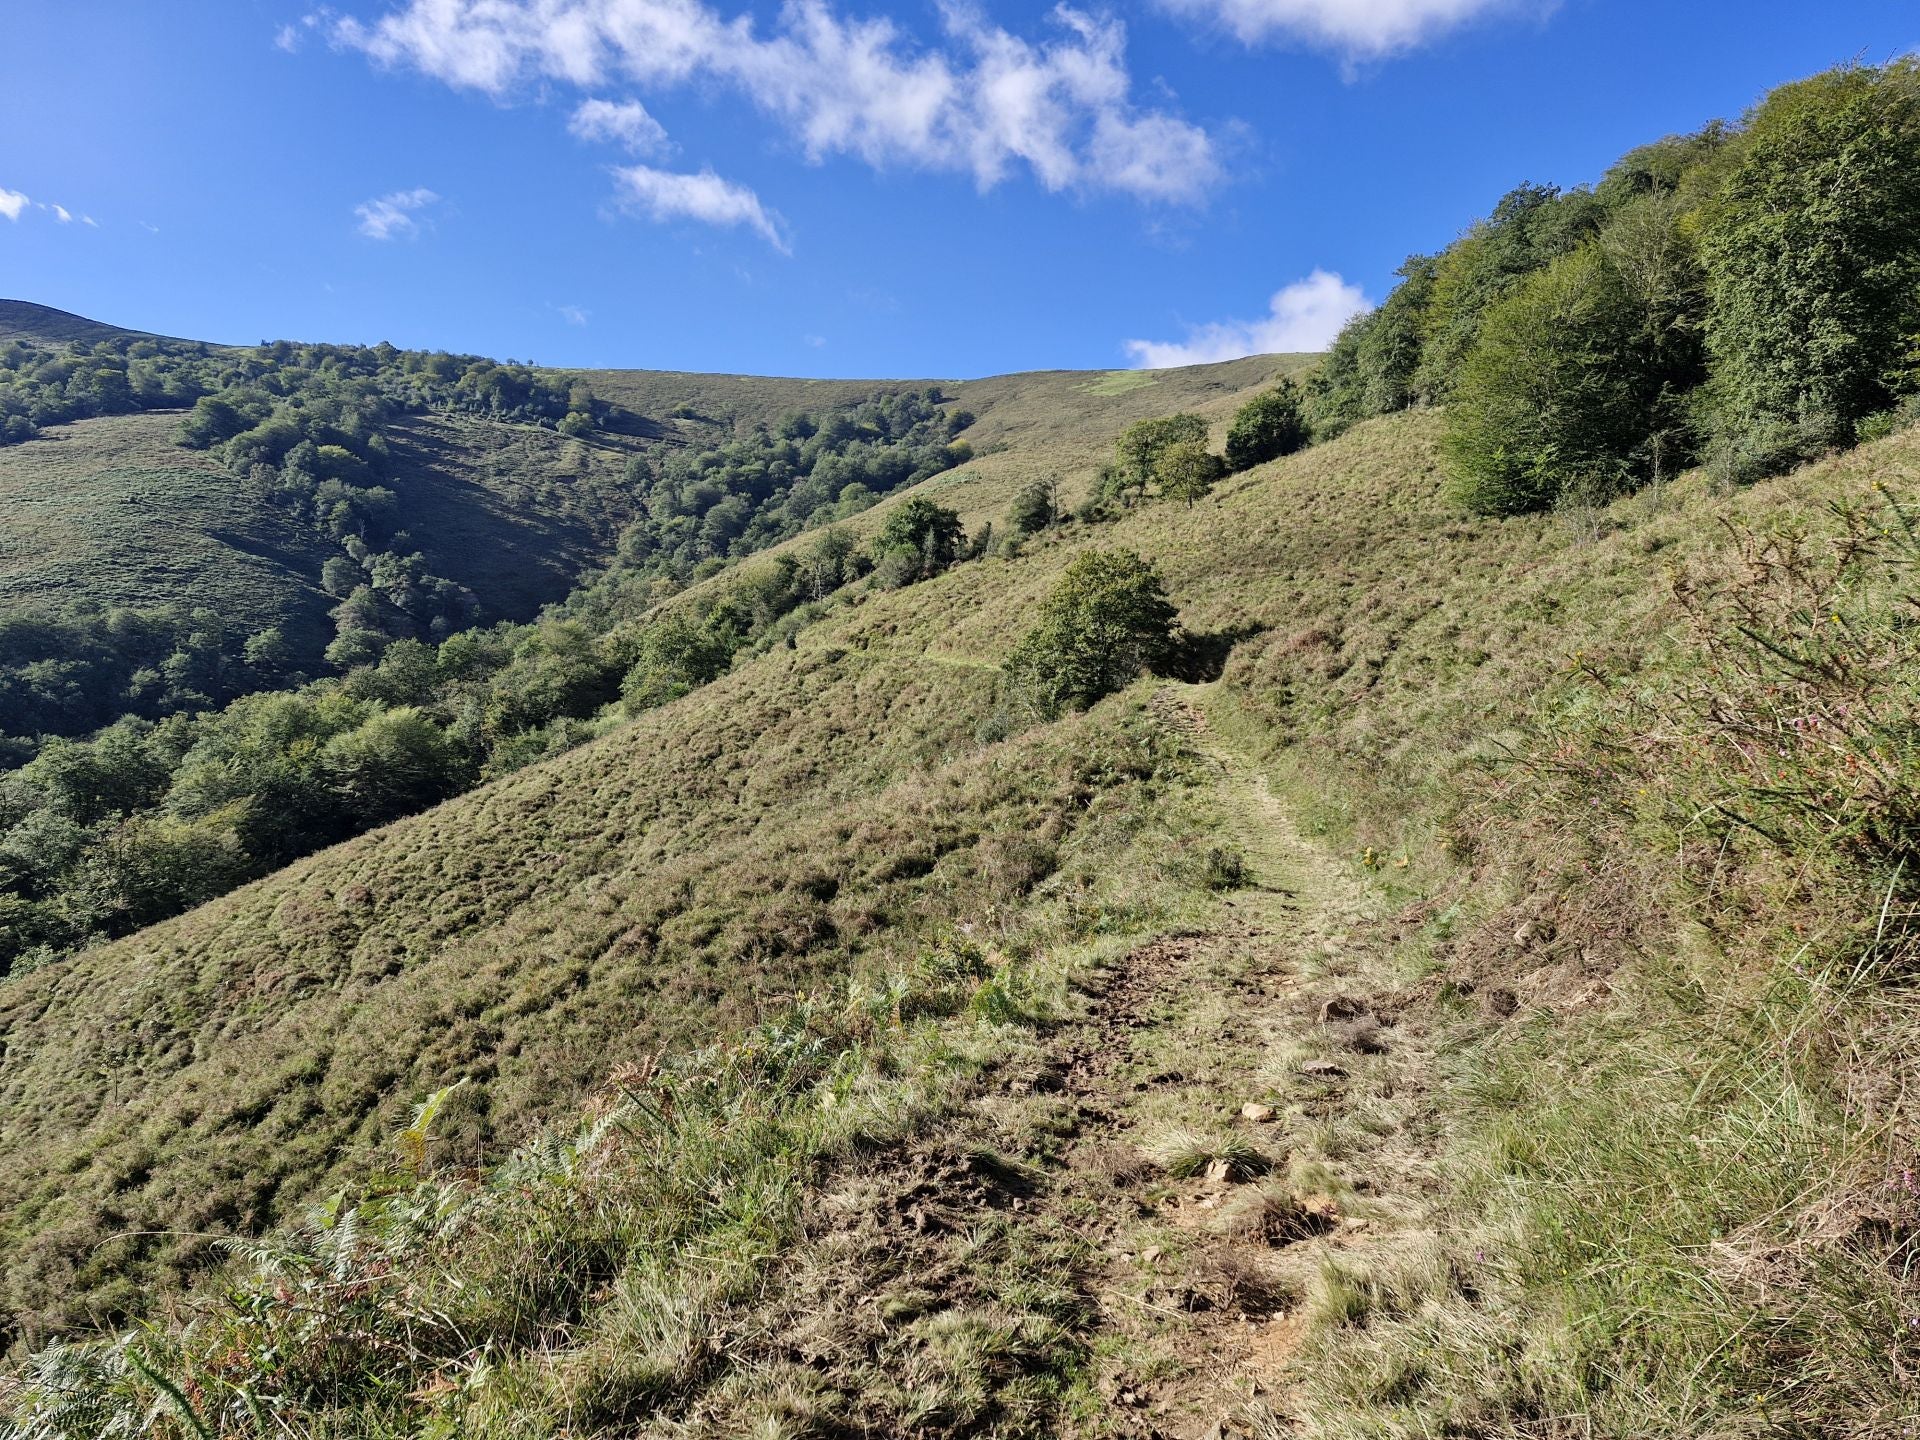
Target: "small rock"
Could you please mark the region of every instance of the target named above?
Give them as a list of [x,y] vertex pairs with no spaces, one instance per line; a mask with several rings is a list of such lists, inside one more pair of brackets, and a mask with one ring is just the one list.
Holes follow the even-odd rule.
[[1241,1107],[1240,1114],[1243,1119],[1255,1123],[1264,1123],[1272,1120],[1276,1112],[1272,1106],[1255,1102],[1247,1102]]
[[1301,1075],[1332,1078],[1342,1078],[1348,1073],[1338,1064],[1330,1060],[1316,1059],[1306,1061],[1298,1068]]
[[1141,1252],[1139,1257],[1142,1263],[1151,1265],[1156,1262],[1164,1253],[1161,1248],[1156,1245],[1150,1245]]
[[1203,1178],[1211,1183],[1222,1184],[1230,1182],[1233,1177],[1233,1163],[1223,1158],[1210,1161],[1203,1172]]

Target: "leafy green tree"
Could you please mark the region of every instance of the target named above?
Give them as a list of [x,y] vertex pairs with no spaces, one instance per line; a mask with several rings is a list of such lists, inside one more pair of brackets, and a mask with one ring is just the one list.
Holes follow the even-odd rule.
[[1860,420],[1916,387],[1916,337],[1920,335],[1920,60],[1905,59],[1881,68],[1847,66],[1774,91],[1749,118],[1737,166],[1705,216],[1701,246],[1712,294],[1707,330],[1723,433],[1743,438],[1756,431],[1780,464],[1833,443],[1849,443]]
[[1604,219],[1604,207],[1587,190],[1562,194],[1556,187],[1524,184],[1504,195],[1491,215],[1445,251],[1432,269],[1430,287],[1420,311],[1422,335],[1420,362],[1411,382],[1414,395],[1428,404],[1448,400],[1489,310],[1532,273],[1586,243]]
[[1068,566],[1039,609],[1037,624],[1011,650],[1004,670],[1014,696],[1036,714],[1050,718],[1067,708],[1087,706],[1130,683],[1141,671],[1163,663],[1171,651],[1177,615],[1152,564],[1134,552],[1094,550],[1080,555]]
[[853,536],[846,530],[836,526],[824,530],[801,554],[796,581],[805,600],[819,601],[857,577],[859,565],[858,548]]
[[1211,492],[1214,485],[1226,472],[1225,463],[1207,449],[1204,441],[1182,441],[1163,450],[1156,459],[1154,478],[1160,494],[1170,499],[1184,500],[1189,507]]
[[172,776],[166,755],[151,740],[152,724],[131,717],[116,723],[88,742],[53,738],[21,773],[22,779],[39,788],[53,808],[84,826],[151,807],[165,794]]
[[275,626],[256,632],[248,637],[242,648],[242,659],[258,678],[267,683],[279,681],[288,675],[294,664],[294,650],[279,627]]
[[1301,449],[1308,442],[1309,433],[1299,389],[1291,379],[1282,378],[1274,387],[1253,398],[1237,411],[1226,435],[1225,464],[1229,471],[1238,472]]
[[240,807],[190,821],[164,814],[130,815],[90,847],[74,878],[68,901],[84,910],[90,926],[118,936],[148,925],[223,893],[244,881],[253,871],[234,826]]
[[952,566],[965,534],[958,513],[917,495],[897,507],[888,517],[871,545],[872,553],[879,582],[891,588],[929,578]]
[[1017,492],[1010,508],[1007,523],[1009,532],[1017,538],[1035,534],[1055,524],[1060,515],[1058,481],[1050,477],[1031,480]]
[[1461,368],[1442,443],[1457,498],[1480,514],[1511,514],[1550,507],[1565,486],[1577,479],[1588,493],[1616,490],[1630,477],[1633,458],[1644,436],[1649,404],[1648,375],[1636,351],[1637,318],[1628,288],[1598,247],[1590,247],[1549,266],[1487,312],[1478,342]]
[[1621,205],[1597,238],[1601,253],[1625,286],[1635,319],[1634,358],[1645,370],[1648,404],[1643,437],[1632,464],[1636,474],[1657,481],[1692,461],[1699,436],[1694,393],[1709,378],[1705,341],[1706,279],[1691,232],[1689,203],[1675,188],[1655,188]]
[[355,590],[366,579],[362,568],[345,555],[328,556],[322,567],[322,586],[329,595],[338,598],[344,598]]
[[332,737],[321,752],[321,763],[330,784],[362,825],[378,824],[425,807],[456,792],[460,782],[460,758],[443,730],[414,706],[378,710],[355,729]]
[[737,638],[729,621],[697,623],[677,612],[655,621],[644,630],[636,660],[620,686],[625,709],[630,715],[664,705],[719,677],[729,669]]
[[1134,497],[1143,496],[1154,478],[1155,466],[1162,452],[1182,442],[1205,442],[1209,430],[1205,419],[1197,414],[1184,412],[1170,416],[1145,419],[1129,425],[1116,440],[1115,498],[1126,499],[1130,491]]

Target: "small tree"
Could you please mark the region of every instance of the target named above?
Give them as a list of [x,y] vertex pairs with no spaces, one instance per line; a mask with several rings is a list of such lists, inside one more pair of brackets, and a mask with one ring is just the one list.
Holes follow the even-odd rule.
[[817,602],[858,576],[859,564],[855,541],[850,533],[840,527],[829,527],[821,533],[800,556],[797,581],[804,598]]
[[727,672],[739,639],[731,612],[719,607],[698,626],[682,613],[671,614],[650,624],[641,638],[638,657],[620,686],[625,710],[631,715],[671,702]]
[[1154,477],[1161,494],[1168,498],[1184,500],[1189,507],[1208,494],[1226,469],[1224,462],[1208,450],[1203,441],[1183,441],[1164,450],[1155,462]]
[[890,513],[871,547],[880,582],[893,588],[937,575],[953,564],[965,535],[958,513],[917,495]]
[[1031,481],[1017,493],[1010,509],[1007,523],[1009,532],[1016,537],[1034,534],[1053,525],[1059,517],[1060,509],[1057,480],[1048,478]]
[[1137,497],[1143,494],[1154,477],[1154,470],[1161,454],[1173,446],[1186,442],[1206,442],[1207,423],[1199,414],[1184,413],[1138,421],[1127,427],[1116,440],[1117,472],[1115,478],[1115,496],[1124,499],[1129,490]]
[[1124,687],[1143,670],[1164,662],[1171,648],[1177,615],[1152,564],[1134,552],[1096,550],[1080,555],[1067,568],[1040,608],[1038,622],[1011,650],[1004,670],[1014,695],[1035,714],[1051,718],[1067,708],[1082,708]]
[[1276,386],[1252,399],[1237,412],[1228,431],[1225,449],[1227,470],[1238,472],[1301,449],[1308,443],[1309,431],[1299,389],[1290,379],[1283,378]]

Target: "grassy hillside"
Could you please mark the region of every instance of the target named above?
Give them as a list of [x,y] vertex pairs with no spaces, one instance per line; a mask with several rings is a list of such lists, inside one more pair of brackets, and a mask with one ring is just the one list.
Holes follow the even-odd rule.
[[149,608],[176,603],[215,608],[244,634],[278,625],[305,643],[325,645],[331,603],[316,583],[325,551],[319,539],[268,504],[260,488],[231,476],[217,461],[174,444],[180,416],[161,413],[109,417],[56,428],[41,438],[0,449],[0,508],[6,518],[0,541],[0,606],[12,611],[63,607],[76,602]]
[[[292,1213],[300,1199],[384,1164],[385,1142],[426,1092],[466,1080],[434,1123],[447,1174],[538,1128],[614,1067],[649,1066],[851,972],[880,977],[967,930],[1048,985],[1099,959],[1124,987],[1153,935],[1212,934],[1152,971],[1161,998],[1118,1031],[1134,1089],[1104,1077],[1070,1088],[1081,1139],[1067,1144],[1024,1105],[1034,1064],[1074,1066],[1075,1030],[977,1042],[955,1033],[971,1078],[945,1101],[1051,1199],[1013,1228],[975,1284],[1059,1286],[1092,1298],[1112,1283],[1066,1233],[1100,1145],[1151,1215],[1209,1192],[1124,1168],[1179,1143],[1212,1148],[1241,1098],[1258,1097],[1281,1114],[1293,1193],[1342,1223],[1336,1240],[1227,1254],[1140,1224],[1101,1239],[1131,1255],[1120,1297],[993,1314],[908,1307],[892,1329],[895,1363],[959,1365],[943,1384],[987,1386],[960,1410],[1032,1430],[1140,1404],[1205,1414],[1222,1367],[1258,1377],[1264,1409],[1368,1434],[1454,1421],[1490,1435],[1548,1402],[1631,1428],[1657,1412],[1605,1376],[1643,1343],[1628,1330],[1579,1340],[1559,1328],[1557,1276],[1530,1228],[1528,1176],[1558,1174],[1539,1147],[1487,1173],[1499,1203],[1434,1190],[1435,1164],[1477,1165],[1483,1135],[1513,1154],[1501,1107],[1561,1094],[1551,1060],[1648,1004],[1638,958],[1695,922],[1622,848],[1576,863],[1532,839],[1547,814],[1502,820],[1514,757],[1551,768],[1558,717],[1592,710],[1578,688],[1590,674],[1656,694],[1687,675],[1688,622],[1667,577],[1741,573],[1723,523],[1774,533],[1920,480],[1920,446],[1911,430],[1807,472],[1728,496],[1699,479],[1610,509],[1501,520],[1463,518],[1443,496],[1434,416],[1385,419],[1236,480],[1198,507],[1158,504],[847,607],[734,673],[581,749],[300,865],[171,923],[4,987],[9,1303],[26,1335],[135,1304],[135,1276],[177,1277],[207,1260],[207,1235]],[[1221,680],[1197,694],[1204,726],[1137,696],[995,742],[996,663],[1068,559],[1096,543],[1153,555],[1190,631],[1238,640]],[[1131,396],[1091,396],[1063,378],[1027,439],[930,484],[950,503],[985,514],[1037,469],[1081,474]],[[1217,848],[1249,855],[1289,822],[1333,849],[1312,885],[1347,896],[1329,913],[1298,875],[1271,880],[1311,899],[1265,915],[1275,951],[1210,898]],[[922,1096],[873,1158],[838,1141],[798,1163],[848,1224],[927,1156],[910,1137],[946,1110]],[[769,1271],[778,1242],[736,1283],[710,1297],[702,1325],[794,1325],[827,1294],[812,1249]],[[734,1417],[770,1362],[749,1346],[718,1367],[680,1368],[618,1402],[593,1389],[609,1423],[672,1394],[668,1414]],[[1269,1353],[1161,1317],[1169,1267],[1277,1332]],[[1530,1378],[1546,1351],[1475,1349],[1498,1322],[1584,1358],[1544,1392]],[[906,1423],[851,1352],[827,1372],[875,1423]],[[580,1389],[541,1398],[520,1379],[458,1399],[523,1422]],[[1866,1361],[1846,1395],[1803,1378],[1836,1414],[1889,1415]],[[535,1348],[596,1366],[599,1320]],[[1724,1192],[1720,1225],[1801,1223]],[[1213,793],[1207,755],[1275,801]],[[1784,1324],[1780,1295],[1763,1291],[1750,1321],[1730,1302],[1725,1324]],[[1735,957],[1713,1003],[1736,1007],[1752,989]],[[1739,1412],[1738,1365],[1729,1392],[1676,1425]],[[1258,863],[1299,870],[1313,840]],[[1013,1345],[1002,1371],[974,1346]],[[1831,1201],[1809,1176],[1797,1206]],[[1208,1009],[1221,984],[1244,1003]]]
[[[452,357],[271,346],[213,393],[206,353],[0,351],[5,441],[202,388],[188,430],[338,543],[342,680],[48,747],[3,787],[1,923],[24,968],[0,985],[0,1290],[14,1363],[0,1378],[10,1437],[928,1436],[1901,1437],[1920,1417],[1920,1116],[1910,1075],[1920,954],[1919,371],[1920,69],[1907,59],[1782,86],[1743,119],[1631,151],[1591,188],[1520,187],[1347,331],[1297,390],[1298,356],[1151,374],[1024,374],[863,399],[860,384],[610,373],[574,380]],[[405,488],[460,550],[492,542],[490,502],[558,548],[630,505],[616,563],[534,625],[449,637],[460,587],[409,565],[375,474]],[[475,435],[476,414],[556,437],[509,476],[471,480],[515,431]],[[651,447],[631,494],[590,474],[595,448]],[[30,662],[5,673],[54,710],[60,675]]]
[[[98,1247],[107,1232],[258,1225],[376,1144],[412,1095],[437,1083],[452,1055],[504,1073],[477,1116],[474,1141],[510,1137],[605,1066],[599,1043],[628,1030],[630,1047],[697,1033],[728,1013],[734,984],[767,994],[759,960],[735,973],[770,900],[800,886],[797,939],[774,942],[804,976],[842,971],[863,946],[844,942],[807,884],[856,909],[855,938],[877,928],[898,948],[899,910],[864,911],[943,852],[915,860],[883,816],[918,793],[922,767],[975,749],[974,733],[993,708],[999,636],[1048,571],[1009,591],[997,563],[932,583],[931,602],[877,596],[770,657],[550,767],[355,843],[355,879],[324,879],[325,901],[307,895],[309,873],[331,875],[337,856],[299,866],[131,942],[81,957],[84,972],[140,979],[86,1005],[85,1034],[63,1034],[65,1006],[41,999],[91,988],[72,968],[3,990],[10,1141],[59,1148],[62,1183],[44,1187],[28,1178],[7,1199],[17,1236],[36,1235],[34,1259],[11,1268],[27,1311],[58,1292],[83,1305],[96,1277],[116,1296],[131,1295],[132,1253],[166,1252],[179,1264],[205,1253],[205,1237]],[[1235,393],[1202,368],[1122,396],[1087,395],[1087,377],[1046,376],[1040,401],[1001,386],[1009,427],[1024,425],[1045,441],[987,456],[934,491],[967,512],[996,513],[1017,484],[1046,469],[1074,481],[1103,458],[1115,424],[1197,397],[1224,417]],[[525,931],[572,923],[579,885],[624,896],[647,911],[568,954],[584,962],[613,934],[662,926],[695,895],[710,894],[716,916],[667,934],[667,962],[654,959],[655,940],[620,948],[583,1012],[552,1006],[553,974],[537,962],[528,995],[492,967],[526,962]],[[688,986],[710,1006],[677,1002],[645,1025],[615,999],[658,985]],[[958,602],[968,608],[993,603],[978,643],[942,641]],[[857,797],[876,808],[852,845],[821,817]],[[770,853],[822,856],[827,878],[816,883],[784,875]],[[216,1175],[197,1160],[206,1146],[173,1133],[180,1124],[228,1152]],[[1042,819],[1018,810],[990,831],[1005,845]],[[1212,368],[1251,384],[1275,372],[1270,359]],[[313,1132],[291,1149],[270,1141],[283,1123]],[[105,1091],[77,1082],[105,1067],[125,1083]],[[187,1200],[205,1223],[166,1222]],[[879,877],[872,894],[850,882],[870,865]],[[494,997],[467,1015],[453,993]],[[633,956],[645,971],[663,962],[673,980],[636,975]],[[159,995],[173,1018],[149,1034]],[[257,1126],[264,1098],[285,1120]],[[885,502],[859,522],[877,526],[896,502]],[[36,1103],[57,1091],[69,1097],[56,1113]],[[235,985],[259,1003],[235,1009]],[[228,1040],[205,1051],[205,1026]]]
[[0,342],[16,339],[47,344],[91,344],[102,340],[159,338],[148,334],[96,321],[65,311],[27,301],[0,299]]

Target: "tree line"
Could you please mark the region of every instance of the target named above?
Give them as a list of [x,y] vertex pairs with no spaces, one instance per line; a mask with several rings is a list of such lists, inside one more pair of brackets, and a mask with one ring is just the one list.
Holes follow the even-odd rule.
[[1424,405],[1445,406],[1444,453],[1457,499],[1480,513],[1507,514],[1608,499],[1705,461],[1729,481],[1758,479],[1920,417],[1920,60],[1847,66],[1774,90],[1736,126],[1720,122],[1628,152],[1594,187],[1520,186],[1444,252],[1408,259],[1387,302],[1345,327],[1309,388],[1309,416],[1319,439],[1371,417]]

